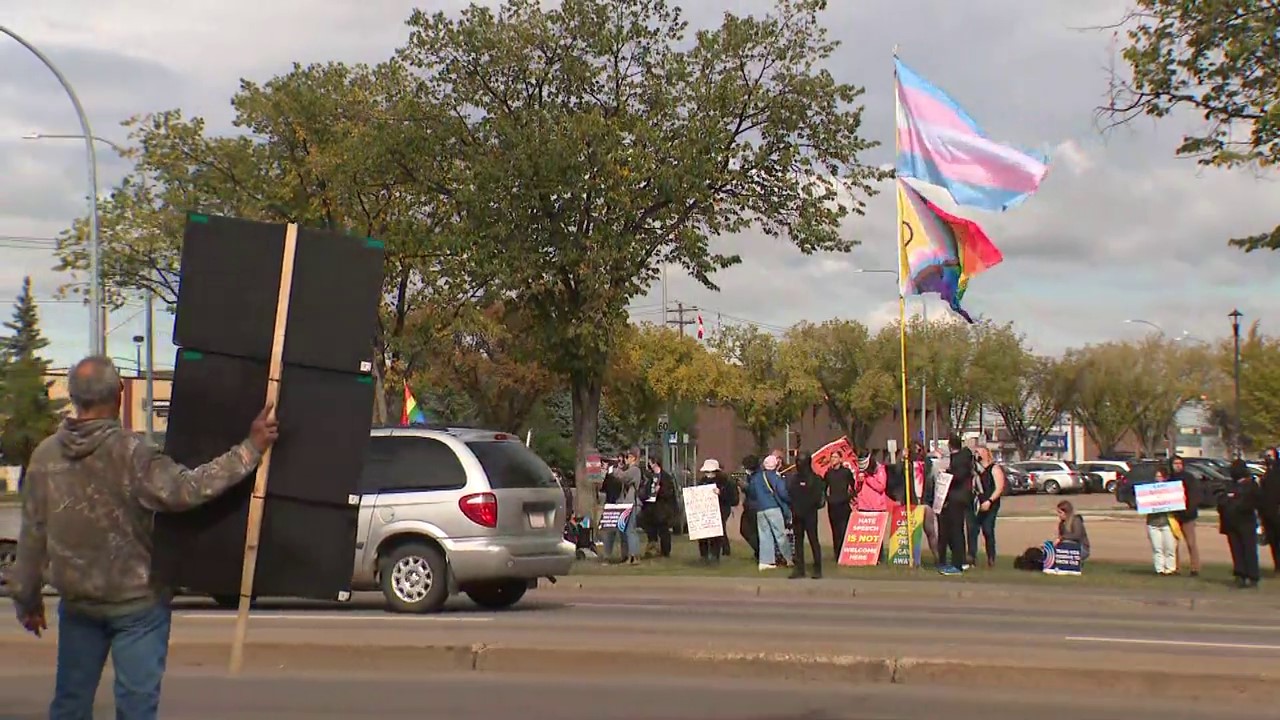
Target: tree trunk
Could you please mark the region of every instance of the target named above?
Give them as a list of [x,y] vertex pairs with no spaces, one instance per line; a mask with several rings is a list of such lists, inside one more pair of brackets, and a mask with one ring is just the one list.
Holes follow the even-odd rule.
[[386,390],[382,365],[378,359],[373,364],[373,375],[375,387],[375,392],[373,412],[373,424],[376,426],[384,426],[388,424],[387,419],[387,401]]
[[590,517],[594,513],[597,502],[597,489],[588,476],[586,466],[587,456],[594,451],[597,440],[602,384],[599,377],[588,377],[581,375],[574,375],[571,380],[572,414],[575,449],[575,512],[581,516]]

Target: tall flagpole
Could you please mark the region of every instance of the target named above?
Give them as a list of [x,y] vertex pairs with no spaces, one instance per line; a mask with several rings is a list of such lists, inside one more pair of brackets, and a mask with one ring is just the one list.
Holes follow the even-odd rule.
[[896,241],[898,252],[899,308],[900,330],[902,419],[903,425],[902,466],[904,470],[905,488],[905,506],[906,516],[904,529],[907,541],[908,564],[914,568],[914,558],[912,516],[912,492],[914,488],[914,462],[910,455],[909,446],[909,422],[907,374],[906,325],[906,294],[904,282],[907,275],[905,244],[902,228],[903,220],[901,202],[897,186],[896,163],[899,148],[898,123],[899,108],[897,68],[898,49],[896,43],[893,50],[894,65],[895,118],[894,123],[895,157],[895,182],[894,191],[897,198]]

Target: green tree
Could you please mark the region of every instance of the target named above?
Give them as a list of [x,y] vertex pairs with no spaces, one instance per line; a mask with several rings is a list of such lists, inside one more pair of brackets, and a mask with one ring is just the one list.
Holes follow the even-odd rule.
[[1208,347],[1180,341],[1166,341],[1160,338],[1150,338],[1137,345],[1139,353],[1135,392],[1139,400],[1134,416],[1132,426],[1146,456],[1153,457],[1170,444],[1177,413],[1191,401],[1199,399],[1219,375],[1214,352]]
[[[1163,118],[1184,107],[1204,119],[1204,129],[1184,136],[1177,154],[1197,158],[1202,165],[1267,169],[1280,165],[1280,4],[1272,0],[1134,0],[1134,6],[1121,25],[1130,27],[1123,56],[1131,71],[1131,79],[1113,79],[1113,97],[1104,111],[1117,124],[1142,115]],[[1269,232],[1230,241],[1232,245],[1248,250],[1280,248],[1280,225]]]
[[616,336],[604,385],[603,399],[618,421],[628,444],[635,444],[654,435],[659,415],[668,412],[672,422],[672,431],[693,434],[692,409],[701,404],[725,398],[731,375],[729,368],[722,358],[710,352],[696,340],[673,329],[650,324],[628,326]]
[[[454,389],[466,398],[472,419],[484,427],[517,434],[527,430],[530,417],[542,399],[559,386],[556,379],[536,358],[536,348],[528,339],[529,317],[510,303],[497,302],[485,307],[473,307],[455,315],[448,325],[434,317],[439,309],[429,305],[413,314],[402,346],[411,357],[422,358],[414,377],[416,385],[439,390]],[[461,421],[460,417],[448,417],[448,421]]]
[[876,337],[871,336],[867,328],[857,321],[831,320],[818,325],[803,323],[788,332],[780,350],[788,384],[803,397],[826,407],[830,415],[858,447],[865,447],[875,426],[894,403],[894,389],[897,385],[885,366],[886,358]]
[[[231,103],[239,135],[207,135],[204,120],[171,110],[143,115],[127,121],[135,167],[102,206],[103,272],[111,303],[121,303],[126,292],[151,289],[163,303],[176,303],[183,231],[187,212],[194,211],[272,222],[287,222],[382,239],[387,248],[383,307],[375,338],[378,421],[387,420],[387,399],[398,397],[400,386],[384,382],[389,373],[402,377],[416,366],[400,345],[411,311],[429,302],[449,309],[469,300],[492,279],[489,271],[470,261],[465,250],[472,242],[453,233],[455,215],[448,203],[449,188],[457,184],[456,126],[428,97],[420,96],[409,72],[395,62],[374,66],[332,64],[299,66],[263,84],[243,80]],[[81,221],[61,237],[59,252],[61,270],[87,270],[87,226]]]
[[[1254,450],[1280,445],[1280,339],[1262,333],[1256,321],[1241,338],[1240,428],[1245,447]],[[1209,402],[1213,417],[1227,438],[1232,437],[1236,415],[1234,385],[1234,346],[1229,340],[1215,351],[1216,369],[1214,380],[1203,397]]]
[[1063,367],[1073,379],[1076,392],[1070,410],[1097,444],[1101,455],[1113,454],[1126,433],[1133,430],[1135,420],[1153,400],[1154,384],[1143,380],[1143,352],[1134,344],[1114,342],[1088,346],[1068,352]]
[[781,351],[782,343],[772,335],[752,326],[736,326],[723,328],[714,339],[716,350],[729,366],[730,379],[725,388],[726,403],[733,408],[738,421],[751,433],[756,453],[767,452],[770,438],[799,416],[802,411],[818,402],[807,383],[793,384],[786,370]]
[[861,209],[880,172],[861,163],[860,155],[874,145],[861,137],[861,88],[836,82],[822,66],[836,47],[817,18],[826,0],[779,0],[773,13],[763,17],[725,16],[720,27],[690,34],[680,11],[663,0],[565,0],[553,9],[536,0],[507,0],[496,10],[472,4],[458,18],[418,11],[409,20],[411,36],[398,58],[419,72],[420,95],[435,98],[462,127],[465,180],[452,195],[464,235],[479,239],[470,258],[479,266],[499,269],[505,288],[533,314],[549,367],[567,379],[572,395],[579,484],[585,483],[584,456],[595,440],[603,385],[613,339],[626,326],[626,303],[649,289],[663,264],[679,266],[710,289],[714,272],[740,262],[738,255],[712,252],[709,240],[754,226],[771,235],[788,237],[801,251],[846,250],[854,243],[840,233],[840,219]]
[[8,461],[25,469],[37,445],[56,430],[63,403],[52,400],[48,392],[50,384],[46,379],[49,363],[39,353],[49,345],[40,330],[38,308],[31,291],[31,282],[28,276],[15,303],[12,320],[3,324],[9,334],[0,340],[0,438],[0,454]]
[[1063,360],[1035,356],[1026,348],[1023,338],[1010,332],[993,336],[987,352],[989,366],[986,386],[990,404],[1001,417],[1020,458],[1025,460],[1032,457],[1044,439],[1075,402],[1076,379]]

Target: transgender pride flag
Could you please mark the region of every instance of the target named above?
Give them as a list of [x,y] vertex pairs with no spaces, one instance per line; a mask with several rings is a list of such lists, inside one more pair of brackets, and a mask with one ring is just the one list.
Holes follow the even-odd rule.
[[1031,154],[991,140],[974,120],[949,96],[926,81],[895,58],[897,85],[897,174],[944,188],[958,204],[994,211],[1006,210],[1020,203],[1036,190],[1048,171],[1047,156]]

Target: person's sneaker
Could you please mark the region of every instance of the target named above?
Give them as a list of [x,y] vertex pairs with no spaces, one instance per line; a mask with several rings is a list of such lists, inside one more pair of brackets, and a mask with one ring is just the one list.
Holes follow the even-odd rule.
[[960,569],[961,572],[969,570],[973,568],[973,565],[969,563],[965,563]]
[[757,565],[759,571],[763,571],[776,569],[776,565],[761,563]]
[[953,566],[945,566],[939,569],[939,574],[946,576],[955,576],[964,574],[962,570]]

